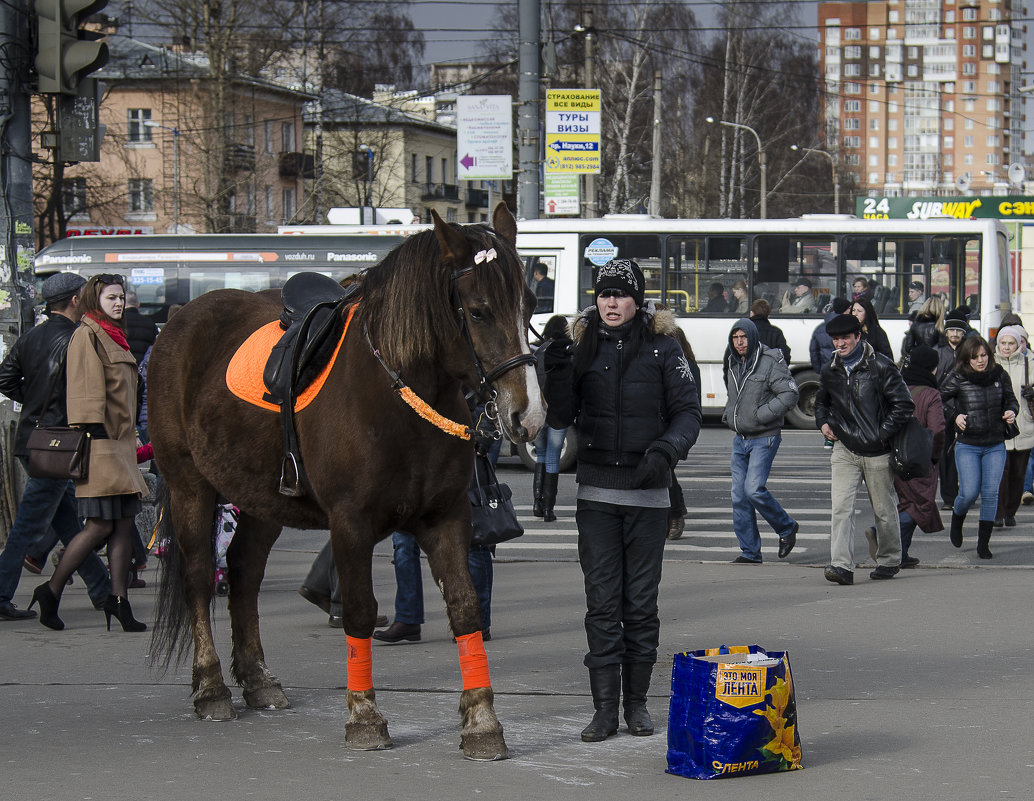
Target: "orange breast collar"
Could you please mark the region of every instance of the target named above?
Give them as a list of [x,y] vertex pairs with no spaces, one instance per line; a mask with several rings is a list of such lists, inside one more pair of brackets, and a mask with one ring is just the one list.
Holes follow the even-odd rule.
[[[267,389],[263,381],[264,368],[272,350],[284,333],[277,320],[263,326],[249,336],[232,357],[226,371],[226,384],[231,393],[248,403],[273,412],[279,412],[280,407],[264,399]],[[302,411],[315,399],[324,385],[336,361],[358,303],[354,304],[349,310],[342,333],[329,362],[316,379],[296,398],[294,412]]]

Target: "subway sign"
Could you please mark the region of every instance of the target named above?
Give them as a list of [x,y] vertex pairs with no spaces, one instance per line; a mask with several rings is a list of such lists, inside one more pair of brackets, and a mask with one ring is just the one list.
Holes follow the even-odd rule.
[[866,219],[899,219],[922,220],[949,217],[960,219],[982,218],[1001,219],[1025,219],[1034,220],[1034,196],[962,196],[958,197],[906,197],[860,198],[856,200],[856,216]]

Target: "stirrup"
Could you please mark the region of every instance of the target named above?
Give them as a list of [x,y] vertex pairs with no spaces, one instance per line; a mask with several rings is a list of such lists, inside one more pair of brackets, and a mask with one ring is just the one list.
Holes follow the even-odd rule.
[[306,495],[300,479],[300,474],[296,458],[293,453],[287,453],[282,462],[282,469],[279,486],[278,490],[280,494],[290,497],[301,497]]

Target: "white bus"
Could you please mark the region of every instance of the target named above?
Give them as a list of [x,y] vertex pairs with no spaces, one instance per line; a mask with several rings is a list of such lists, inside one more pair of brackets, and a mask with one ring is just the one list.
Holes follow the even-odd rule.
[[[791,352],[791,367],[801,391],[799,405],[787,418],[794,426],[811,429],[818,378],[810,363],[809,346],[813,331],[823,320],[822,311],[835,296],[851,297],[853,281],[861,275],[869,283],[874,307],[897,355],[908,324],[909,283],[921,282],[925,295],[941,294],[950,308],[965,304],[972,310],[971,324],[986,337],[994,334],[1004,313],[1012,308],[1008,233],[997,220],[866,220],[844,215],[817,215],[798,219],[747,220],[656,219],[644,216],[615,215],[597,219],[549,219],[518,222],[518,249],[524,259],[529,282],[537,265],[545,266],[554,283],[554,300],[541,304],[532,322],[539,329],[554,312],[570,317],[593,302],[591,276],[594,267],[618,256],[638,261],[647,280],[647,295],[675,311],[696,355],[702,374],[702,403],[705,414],[720,414],[727,398],[721,369],[732,323],[743,315],[733,312],[733,285],[742,282],[747,300],[764,298],[772,305],[771,322],[783,331]],[[341,236],[404,235],[427,226],[305,226],[281,228],[281,234],[337,234]],[[805,277],[810,284],[816,312],[801,314],[782,311],[783,297]]]

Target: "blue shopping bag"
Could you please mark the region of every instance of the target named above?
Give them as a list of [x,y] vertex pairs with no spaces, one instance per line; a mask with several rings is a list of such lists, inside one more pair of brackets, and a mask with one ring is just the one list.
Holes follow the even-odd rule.
[[768,652],[756,645],[701,650],[676,654],[674,658],[668,726],[667,772],[690,778],[707,779],[801,769],[801,743],[797,725],[797,711],[789,661],[787,652]]

